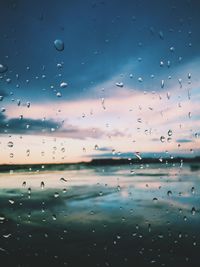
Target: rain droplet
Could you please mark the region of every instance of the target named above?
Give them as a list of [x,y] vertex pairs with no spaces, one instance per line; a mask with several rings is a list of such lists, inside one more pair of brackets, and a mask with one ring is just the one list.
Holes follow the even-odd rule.
[[45,185],[43,181],[42,181],[40,186],[42,190],[43,188],[44,190]]
[[167,193],[167,194],[170,198],[172,195],[172,191],[169,190]]
[[96,144],[94,148],[96,150],[100,149],[99,148],[97,144]]
[[162,61],[160,61],[160,67],[163,67],[164,66],[164,62]]
[[55,198],[58,198],[59,197],[59,193],[57,192],[55,192],[54,195]]
[[156,203],[158,202],[158,199],[157,198],[153,198],[153,202]]
[[167,92],[167,97],[168,101],[170,98],[170,94],[171,93]]
[[142,160],[142,157],[141,157],[139,152],[134,153],[134,155],[140,160]]
[[7,145],[9,146],[7,147],[11,147],[10,148],[14,146],[12,145],[14,145],[12,141],[9,141]]
[[62,40],[58,39],[57,38],[54,42],[54,45],[57,51],[63,51],[64,49],[64,42]]
[[0,73],[5,73],[8,69],[8,67],[6,65],[0,64]]
[[59,92],[57,92],[56,95],[58,97],[62,97],[62,94]]
[[10,232],[9,234],[4,234],[3,237],[5,238],[9,238],[11,236]]
[[117,189],[118,192],[119,190],[120,192],[121,188],[118,184]]
[[162,39],[164,39],[164,35],[162,31],[159,31],[159,35],[160,39],[164,40]]
[[65,82],[61,82],[63,83],[60,83],[60,87],[63,88],[65,88],[69,85]]
[[172,130],[169,130],[168,132],[168,136],[172,136]]
[[196,211],[195,207],[192,207],[191,212],[192,215],[195,215]]
[[121,82],[118,83],[117,81],[116,86],[123,88],[122,87],[125,85]]
[[12,204],[16,203],[13,201],[15,200],[10,199],[9,198],[9,203]]
[[6,218],[4,217],[6,216],[0,215],[0,221],[5,221]]
[[67,180],[65,178],[61,177],[60,180],[62,182],[67,182]]
[[195,194],[195,188],[193,186],[191,189],[191,193],[194,194]]
[[30,150],[28,148],[26,151],[26,156],[29,157],[30,155]]
[[165,137],[163,136],[162,137],[161,135],[160,140],[162,143],[165,141]]
[[52,215],[52,219],[54,220],[58,219],[56,217],[56,215]]
[[61,149],[61,152],[65,153],[63,152],[65,152],[65,148],[63,146]]

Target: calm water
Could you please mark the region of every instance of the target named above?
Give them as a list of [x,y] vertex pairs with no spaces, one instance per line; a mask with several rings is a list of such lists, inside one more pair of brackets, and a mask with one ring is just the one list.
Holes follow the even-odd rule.
[[110,266],[116,267],[121,266],[199,266],[200,232],[200,170],[192,171],[189,164],[182,167],[178,164],[172,165],[158,165],[111,166],[74,170],[48,172],[48,170],[34,173],[30,172],[0,173],[0,257],[2,266]]

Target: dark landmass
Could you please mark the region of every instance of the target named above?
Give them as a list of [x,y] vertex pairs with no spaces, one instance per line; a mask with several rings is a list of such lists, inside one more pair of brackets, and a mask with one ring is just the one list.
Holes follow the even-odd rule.
[[198,157],[188,158],[183,157],[169,158],[165,158],[161,159],[157,158],[146,158],[138,159],[140,158],[135,159],[121,158],[109,158],[97,159],[93,159],[89,162],[68,163],[64,163],[32,164],[8,164],[0,165],[0,172],[4,172],[15,171],[19,170],[22,171],[35,171],[40,170],[38,171],[53,170],[61,170],[59,171],[65,170],[82,169],[86,167],[101,166],[117,166],[121,165],[144,164],[167,164],[178,163],[182,164],[187,163],[191,164],[191,170],[194,171],[200,169],[200,156],[196,156]]

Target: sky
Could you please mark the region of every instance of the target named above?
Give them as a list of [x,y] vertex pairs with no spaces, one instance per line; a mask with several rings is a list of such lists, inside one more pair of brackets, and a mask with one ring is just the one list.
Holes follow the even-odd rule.
[[[1,2],[0,17],[0,154],[0,164],[27,163],[47,163],[88,161],[94,158],[126,157],[133,158],[151,157],[200,156],[200,80],[199,76],[200,68],[199,32],[200,20],[199,14],[200,4],[198,0],[165,1],[107,0],[101,1],[75,0],[45,1],[5,0]],[[61,49],[54,44],[56,40],[62,44]]]

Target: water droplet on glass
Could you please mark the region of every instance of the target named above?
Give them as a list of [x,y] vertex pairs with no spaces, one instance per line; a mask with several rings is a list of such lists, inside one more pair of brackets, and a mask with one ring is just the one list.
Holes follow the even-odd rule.
[[164,39],[164,35],[162,31],[159,31],[159,35],[160,39],[164,40],[162,39]]
[[55,192],[54,195],[55,198],[58,198],[59,197],[59,193],[57,192]]
[[60,180],[62,182],[67,182],[67,180],[65,178],[61,177]]
[[118,184],[117,189],[118,192],[119,190],[120,192],[121,188]]
[[195,207],[192,207],[191,212],[192,215],[195,215],[196,211]]
[[57,219],[56,215],[52,215],[52,219],[55,220]]
[[134,153],[134,155],[140,160],[142,160],[142,157],[141,157],[139,152]]
[[169,130],[168,132],[168,136],[172,136],[172,130]]
[[65,88],[69,85],[65,82],[62,82],[60,85],[61,88]]
[[166,137],[162,136],[161,135],[160,140],[162,143],[165,142],[165,138]]
[[43,181],[42,181],[40,185],[41,189],[44,189],[45,185]]
[[6,65],[0,64],[0,73],[5,73],[8,69],[8,67]]
[[9,203],[12,204],[14,204],[15,203],[13,199],[9,199]]
[[194,194],[195,194],[195,188],[193,186],[191,189],[191,193]]
[[170,98],[170,94],[171,93],[167,92],[167,97],[168,101]]
[[122,82],[117,82],[116,85],[117,86],[122,88],[124,85]]
[[56,95],[58,97],[62,97],[62,94],[59,92],[57,92]]
[[167,193],[167,194],[170,198],[172,195],[172,191],[169,190]]
[[100,149],[99,148],[97,144],[96,144],[94,148],[96,150]]
[[26,151],[26,156],[29,157],[30,155],[30,150],[28,148]]
[[12,141],[9,141],[7,145],[8,145],[8,147],[12,148],[14,144],[13,143]]
[[64,42],[62,40],[58,39],[57,38],[54,42],[54,45],[57,51],[63,51],[64,49]]
[[4,234],[3,237],[5,238],[9,238],[11,236],[10,232],[9,234]]
[[158,200],[155,196],[155,198],[153,198],[153,202],[156,203],[158,202]]

